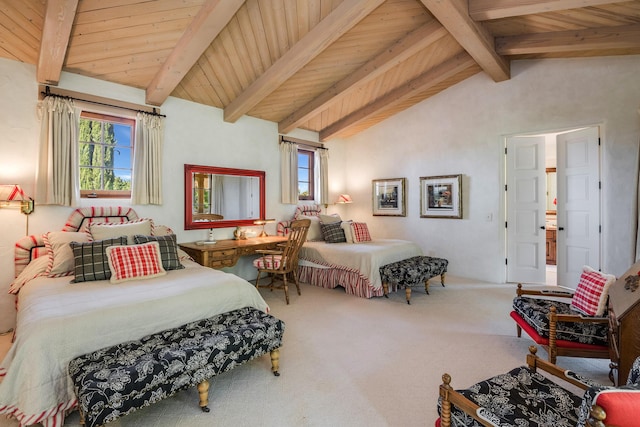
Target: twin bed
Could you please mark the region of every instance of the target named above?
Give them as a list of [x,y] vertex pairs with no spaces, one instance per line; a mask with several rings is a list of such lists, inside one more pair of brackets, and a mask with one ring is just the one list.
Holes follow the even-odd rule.
[[[73,358],[107,347],[244,307],[253,307],[268,313],[269,307],[253,285],[237,276],[201,266],[182,253],[178,263],[185,268],[172,269],[157,277],[131,280],[115,284],[107,280],[90,280],[73,283],[79,275],[77,258],[73,272],[63,266],[75,260],[56,260],[54,238],[49,233],[39,236],[27,236],[16,243],[16,278],[9,291],[15,293],[18,310],[14,343],[0,366],[0,413],[17,419],[21,427],[39,423],[46,427],[57,427],[64,424],[65,415],[77,406],[71,379],[68,374],[68,363]],[[299,256],[299,277],[302,282],[326,288],[344,287],[347,294],[367,298],[384,295],[378,268],[384,265],[422,254],[420,247],[411,242],[399,240],[375,240],[357,243],[306,242]],[[132,208],[76,208],[61,231],[76,236],[87,235],[99,225],[133,226],[141,220]],[[153,236],[168,236],[174,234],[168,227],[153,225],[149,233]],[[295,215],[319,215],[319,206],[300,206]],[[286,222],[278,224],[279,234],[286,234]]]
[[[411,241],[392,239],[378,239],[359,242],[329,243],[320,240],[316,242],[312,239],[305,242],[299,254],[299,264],[298,277],[301,282],[325,288],[343,287],[346,293],[360,297],[367,298],[384,295],[381,278],[379,270],[382,266],[423,254],[421,248]],[[318,218],[321,214],[321,208],[317,205],[298,205],[293,219],[308,218]],[[278,234],[286,235],[288,226],[291,221],[283,221],[278,224]]]
[[[17,294],[18,311],[14,343],[0,366],[0,413],[16,418],[22,427],[40,422],[46,427],[61,426],[67,413],[77,405],[71,380],[67,371],[70,359],[102,348],[244,307],[253,307],[268,313],[269,307],[252,284],[234,275],[203,267],[183,256],[179,260],[185,268],[172,270],[161,276],[113,284],[108,280],[100,280],[70,283],[74,276],[48,277],[44,274],[49,263],[38,259],[49,255],[42,236],[30,236],[20,240],[16,246],[16,274],[21,273],[12,288]],[[85,208],[74,211],[62,231],[69,232],[83,232],[93,223],[125,223],[138,221],[137,213],[127,208]],[[151,235],[172,234],[167,227],[155,226]]]

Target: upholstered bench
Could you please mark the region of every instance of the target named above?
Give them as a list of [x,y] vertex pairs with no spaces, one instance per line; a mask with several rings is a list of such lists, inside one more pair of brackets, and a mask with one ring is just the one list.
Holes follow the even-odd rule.
[[202,410],[209,413],[208,394],[209,384],[207,379],[227,371],[243,363],[270,352],[273,374],[279,376],[279,350],[284,330],[284,322],[255,308],[247,307],[150,335],[141,339],[102,349],[74,359],[69,363],[69,372],[73,382],[83,425],[90,427],[99,426],[170,396],[181,390],[197,385]]
[[429,294],[429,279],[439,275],[441,276],[441,283],[443,287],[448,264],[448,260],[442,258],[438,258],[426,256],[417,256],[393,263],[385,265],[380,268],[380,273],[385,297],[388,298],[389,283],[405,287],[406,299],[410,305],[411,287],[420,284],[424,284],[426,293]]

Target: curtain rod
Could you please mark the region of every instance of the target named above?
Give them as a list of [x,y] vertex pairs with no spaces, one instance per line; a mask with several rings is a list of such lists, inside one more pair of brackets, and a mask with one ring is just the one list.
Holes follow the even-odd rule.
[[158,112],[156,107],[149,107],[146,109],[141,109],[140,105],[119,101],[111,100],[107,98],[89,95],[83,98],[83,95],[76,92],[64,90],[65,89],[55,89],[61,93],[52,92],[50,86],[45,86],[43,92],[41,88],[40,94],[44,96],[56,96],[64,98],[86,102],[99,105],[117,108],[137,112],[149,114],[161,117],[166,117],[166,115],[161,114]]
[[280,138],[280,143],[285,142],[293,143],[311,148],[327,150],[327,148],[325,148],[323,144],[311,141],[304,140],[296,138],[290,137],[286,137],[281,135]]

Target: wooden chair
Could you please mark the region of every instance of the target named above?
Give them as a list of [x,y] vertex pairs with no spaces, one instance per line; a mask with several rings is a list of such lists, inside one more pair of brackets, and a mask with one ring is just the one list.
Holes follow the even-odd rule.
[[521,337],[522,329],[539,345],[547,351],[549,362],[555,363],[558,356],[598,358],[606,359],[610,358],[608,332],[609,319],[605,316],[586,316],[571,310],[570,305],[573,296],[573,292],[537,290],[526,290],[518,283],[517,295],[513,303],[513,310],[510,314],[517,326],[517,336]]
[[[293,221],[290,225],[291,231],[288,235],[288,240],[284,243],[280,245],[281,250],[258,250],[263,255],[254,261],[254,265],[258,270],[256,281],[256,288],[284,289],[286,303],[289,304],[288,283],[288,276],[291,276],[296,286],[298,295],[301,295],[297,274],[298,264],[298,255],[299,251],[306,239],[307,234],[311,221],[307,219]],[[263,272],[271,275],[271,282],[266,285],[259,285],[260,276]],[[276,277],[281,275],[282,285],[278,286],[274,286],[274,281]]]
[[[441,417],[436,420],[436,427],[466,427],[520,425],[587,426],[594,427],[638,425],[637,421],[640,417],[640,357],[636,359],[625,386],[617,387],[602,385],[594,381],[545,361],[536,356],[536,347],[531,345],[526,365],[480,382],[464,390],[454,390],[451,386],[451,376],[445,373],[442,377],[443,383],[439,388],[438,411]],[[579,390],[578,395],[566,388],[566,384],[574,385]],[[537,371],[544,371],[544,375]]]

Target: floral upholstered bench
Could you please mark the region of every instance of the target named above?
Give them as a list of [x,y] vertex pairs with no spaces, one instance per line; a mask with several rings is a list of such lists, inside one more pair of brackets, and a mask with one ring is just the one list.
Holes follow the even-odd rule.
[[69,363],[69,372],[73,382],[81,418],[81,423],[87,427],[99,426],[170,396],[181,390],[197,385],[202,411],[208,412],[208,379],[270,352],[273,374],[279,376],[279,351],[285,324],[280,320],[250,306],[147,336],[141,339],[106,348],[74,359]]
[[417,256],[382,266],[380,272],[383,288],[384,296],[388,298],[389,283],[405,287],[406,299],[410,305],[411,287],[420,284],[424,284],[426,293],[429,294],[429,279],[439,275],[441,278],[441,283],[443,287],[448,265],[448,260],[442,258],[438,258],[426,256]]

